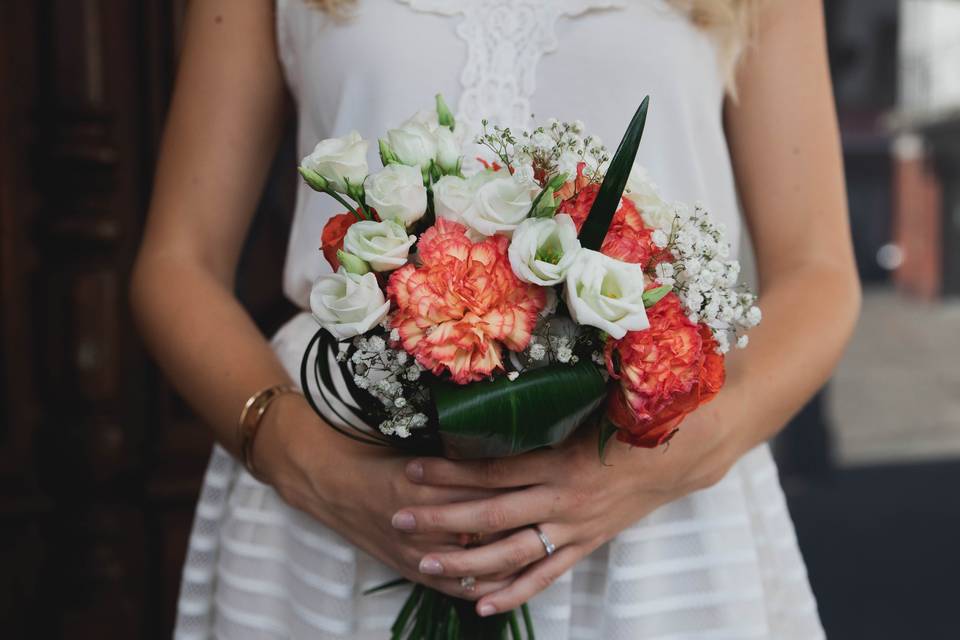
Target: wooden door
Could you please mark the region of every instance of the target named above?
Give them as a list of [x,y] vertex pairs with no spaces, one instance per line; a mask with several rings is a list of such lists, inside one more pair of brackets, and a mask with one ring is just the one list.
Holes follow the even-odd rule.
[[[193,505],[211,444],[207,430],[167,386],[141,346],[128,313],[127,278],[138,244],[149,196],[155,155],[172,83],[186,0],[0,0],[0,356],[0,567],[0,612],[5,638],[168,638]],[[278,291],[293,180],[289,138],[261,208],[239,280],[243,299],[266,331],[291,312]]]

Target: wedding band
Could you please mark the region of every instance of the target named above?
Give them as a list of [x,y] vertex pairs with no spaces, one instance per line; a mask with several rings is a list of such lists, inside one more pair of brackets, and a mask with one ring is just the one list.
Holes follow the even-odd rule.
[[552,556],[556,550],[556,547],[550,540],[546,535],[540,528],[539,526],[534,525],[532,528],[538,536],[540,540],[544,547],[547,557]]
[[465,591],[470,592],[474,590],[476,585],[476,578],[472,576],[469,576],[460,578],[460,585]]

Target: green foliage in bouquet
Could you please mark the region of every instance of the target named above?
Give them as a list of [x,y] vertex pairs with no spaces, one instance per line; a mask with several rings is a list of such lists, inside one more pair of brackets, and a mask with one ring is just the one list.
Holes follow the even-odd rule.
[[440,438],[448,455],[455,457],[505,457],[562,442],[601,405],[607,394],[606,383],[595,364],[586,359],[575,365],[555,364],[525,372],[515,380],[504,377],[468,385],[459,385],[439,380],[431,385],[431,393],[436,406]]
[[637,110],[610,164],[593,205],[579,235],[581,245],[586,249],[599,250],[607,233],[614,215],[617,210],[634,162],[644,130],[649,104],[649,96],[646,96]]

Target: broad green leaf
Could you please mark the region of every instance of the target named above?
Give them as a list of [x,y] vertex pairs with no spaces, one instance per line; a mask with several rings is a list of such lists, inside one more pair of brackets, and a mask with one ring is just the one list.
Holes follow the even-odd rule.
[[649,95],[642,102],[635,114],[610,164],[595,201],[581,230],[579,238],[582,246],[589,249],[599,250],[619,204],[635,159],[645,124],[649,102]]
[[585,360],[575,365],[555,364],[525,372],[512,382],[504,376],[492,381],[461,385],[440,381],[433,383],[431,390],[437,411],[440,437],[447,456],[465,458],[504,457],[559,443],[567,437],[598,408],[606,396],[606,384],[595,364]]

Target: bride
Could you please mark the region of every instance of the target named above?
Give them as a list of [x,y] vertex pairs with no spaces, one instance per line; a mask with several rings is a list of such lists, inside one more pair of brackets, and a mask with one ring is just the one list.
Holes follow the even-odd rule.
[[[821,3],[815,0],[253,0],[192,0],[182,60],[160,157],[147,229],[132,281],[133,305],[147,342],[171,380],[213,429],[218,439],[200,497],[180,594],[176,638],[383,638],[407,593],[402,588],[364,596],[362,591],[399,575],[474,602],[481,616],[529,603],[541,638],[568,638],[821,638],[823,634],[767,441],[828,377],[853,327],[860,303],[846,215],[843,174],[827,64]],[[291,383],[315,323],[308,313],[298,314],[267,342],[233,295],[235,268],[283,125],[285,84],[297,99],[299,154],[304,156],[318,140],[356,128],[368,140],[422,107],[441,91],[468,127],[485,115],[506,125],[525,126],[532,115],[586,120],[587,127],[614,145],[643,95],[653,96],[647,132],[638,157],[669,200],[702,201],[734,232],[746,220],[757,258],[765,323],[751,334],[751,348],[730,359],[728,383],[716,400],[689,417],[667,451],[612,446],[606,467],[597,460],[596,435],[585,435],[558,448],[491,462],[408,458],[356,444],[326,428],[297,393],[272,394],[251,453],[256,479],[239,460],[238,418],[249,399],[264,400],[263,390]],[[282,284],[289,298],[307,310],[310,283],[326,267],[318,249],[323,222],[338,211],[301,185]],[[464,531],[480,544],[460,546]]]

